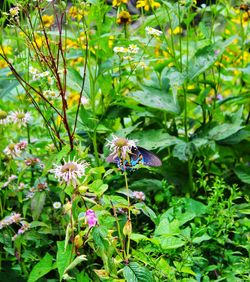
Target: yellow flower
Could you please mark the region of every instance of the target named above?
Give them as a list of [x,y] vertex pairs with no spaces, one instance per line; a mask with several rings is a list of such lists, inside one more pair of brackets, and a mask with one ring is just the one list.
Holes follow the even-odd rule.
[[138,0],[137,5],[136,3],[136,8],[144,8],[145,11],[149,11],[151,9],[156,9],[160,7],[161,6],[160,3],[156,2],[153,0]]
[[125,4],[129,1],[127,0],[113,0],[112,3],[112,5],[113,7],[120,6],[122,3]]
[[0,69],[4,68],[8,66],[7,62],[3,60],[0,60]]
[[3,55],[3,54],[10,55],[12,52],[12,47],[8,46],[2,46],[0,49],[0,54]]
[[171,34],[178,35],[176,34],[181,34],[182,32],[183,31],[181,27],[177,26],[176,28],[172,30],[173,29],[168,29],[168,32],[171,36]]
[[118,16],[117,23],[120,24],[125,24],[123,25],[131,23],[131,14],[130,16],[129,12],[125,11],[121,11]]
[[68,106],[70,108],[73,106],[78,104],[80,96],[79,93],[75,92],[70,92],[67,98]]
[[52,14],[51,16],[47,15],[43,15],[42,18],[42,22],[44,26],[45,27],[49,28],[50,27],[54,24],[54,17]]
[[83,7],[83,8],[78,8],[80,7],[73,6],[70,8],[68,13],[70,17],[74,18],[72,19],[77,19],[78,21],[82,19],[86,14],[87,16],[87,10],[85,8],[87,8],[88,4],[86,3]]

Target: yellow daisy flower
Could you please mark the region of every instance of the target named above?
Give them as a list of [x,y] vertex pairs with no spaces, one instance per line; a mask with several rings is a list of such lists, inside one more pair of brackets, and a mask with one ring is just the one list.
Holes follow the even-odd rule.
[[136,7],[139,8],[144,8],[145,11],[149,11],[151,9],[156,9],[160,7],[161,5],[160,3],[156,2],[153,0],[139,0],[137,3]]

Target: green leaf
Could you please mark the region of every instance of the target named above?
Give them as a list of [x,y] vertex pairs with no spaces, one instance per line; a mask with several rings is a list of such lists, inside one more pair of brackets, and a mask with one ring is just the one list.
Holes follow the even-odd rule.
[[123,268],[123,270],[124,278],[125,278],[127,282],[153,282],[154,280],[151,272],[146,268],[141,266],[137,263],[135,262],[131,262],[131,263]]
[[89,185],[89,191],[95,193],[98,197],[102,196],[107,189],[108,189],[108,185],[107,184],[103,184],[103,181],[99,179],[97,180],[96,180],[92,183]]
[[237,167],[234,170],[235,173],[240,180],[245,183],[250,184],[250,166],[241,165]]
[[151,130],[136,132],[129,135],[129,138],[132,139],[138,140],[138,145],[145,148],[149,150],[160,148],[165,148],[176,144],[180,142],[176,137],[172,136],[165,132],[161,129],[157,130]]
[[53,258],[49,253],[45,253],[47,254],[35,265],[31,271],[30,276],[29,274],[28,282],[33,282],[37,281],[37,280],[45,275],[53,269],[56,267],[54,266],[53,265]]
[[225,139],[239,131],[239,130],[243,128],[244,127],[237,124],[233,124],[225,123],[220,125],[219,125],[210,130],[208,134],[209,138],[214,140],[217,141]]
[[130,93],[129,96],[130,97],[139,103],[146,106],[159,110],[170,113],[175,115],[180,113],[180,110],[178,104],[176,104],[172,95],[162,90],[151,87],[142,86],[143,90],[144,91],[138,91]]
[[191,241],[195,244],[198,244],[204,241],[210,240],[211,238],[208,234],[204,234],[204,235],[197,237],[196,237]]
[[174,249],[181,247],[185,245],[185,241],[184,241],[180,238],[172,236],[161,236],[157,237],[154,237],[151,241],[159,245],[160,245],[163,250]]
[[132,233],[130,238],[132,238],[130,239],[138,243],[140,241],[147,240],[151,240],[144,235],[136,233]]
[[31,200],[31,212],[33,220],[37,220],[39,217],[43,209],[45,203],[46,197],[46,193],[44,192],[37,192]]
[[144,203],[138,203],[134,205],[136,208],[140,210],[147,216],[156,224],[157,218],[157,217],[154,211],[150,208]]
[[58,241],[57,244],[57,252],[56,261],[59,274],[60,278],[60,281],[62,281],[62,279],[64,272],[66,269],[70,264],[72,259],[74,258],[72,250],[72,245],[67,245],[66,251],[64,248],[65,244],[65,242],[63,241]]
[[70,262],[70,265],[65,269],[64,273],[65,273],[74,268],[83,261],[87,261],[86,255],[79,255],[81,256],[77,256],[71,264]]
[[179,225],[180,227],[179,221],[175,220],[174,219],[171,223],[167,218],[163,218],[165,219],[161,220],[159,224],[155,230],[155,236],[166,235],[174,235],[179,234],[180,230],[179,229]]

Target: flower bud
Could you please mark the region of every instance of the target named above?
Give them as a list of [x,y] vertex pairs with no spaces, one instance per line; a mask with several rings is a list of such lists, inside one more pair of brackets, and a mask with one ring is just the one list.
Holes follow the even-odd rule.
[[126,236],[130,236],[132,233],[132,225],[131,220],[127,220],[127,221],[123,228],[123,234]]

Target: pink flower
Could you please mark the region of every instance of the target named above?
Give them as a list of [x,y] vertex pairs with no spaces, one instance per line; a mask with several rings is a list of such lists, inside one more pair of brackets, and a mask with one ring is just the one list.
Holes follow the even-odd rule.
[[90,210],[87,210],[85,215],[86,217],[87,224],[88,224],[90,228],[96,225],[97,223],[97,218],[95,213],[92,209],[88,209]]

